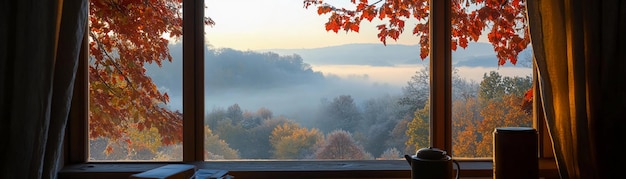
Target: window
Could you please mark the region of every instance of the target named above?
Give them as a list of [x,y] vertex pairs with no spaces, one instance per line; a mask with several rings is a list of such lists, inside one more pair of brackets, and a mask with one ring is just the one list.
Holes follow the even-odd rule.
[[[427,69],[428,60],[421,60],[418,55],[417,37],[405,33],[398,42],[388,41],[386,46],[375,36],[378,32],[375,25],[382,22],[363,23],[359,33],[336,33],[324,30],[324,25],[328,20],[329,15],[319,16],[315,8],[302,9],[302,1],[278,0],[271,3],[253,0],[239,1],[207,0],[207,15],[216,20],[218,25],[206,29],[207,48],[205,52],[205,146],[207,150],[206,159],[268,159],[275,160],[288,159],[401,160],[407,154],[415,153],[417,145],[425,148],[428,144],[428,125],[422,125],[415,140],[421,139],[420,144],[405,145],[407,125],[411,120],[416,108],[423,108],[429,93],[427,71],[415,73]],[[253,18],[238,15],[241,11],[257,15]],[[417,85],[409,90],[405,89],[410,81]],[[349,146],[335,150],[336,145]],[[427,74],[416,78],[410,77]]]
[[[206,134],[205,124],[213,121],[205,121],[205,117],[213,108],[210,103],[204,101],[206,96],[210,96],[211,90],[208,95],[205,89],[211,89],[207,83],[212,84],[211,78],[206,77],[210,70],[204,65],[209,62],[202,60],[207,53],[203,52],[205,43],[201,37],[204,32],[202,15],[204,11],[201,0],[185,0],[183,10],[185,35],[182,42],[183,47],[182,52],[184,60],[182,64],[183,71],[182,76],[182,112],[183,119],[182,136],[182,162],[194,162],[206,160],[204,140],[210,139],[212,136]],[[430,84],[431,99],[430,106],[430,118],[431,122],[430,135],[430,146],[447,149],[452,149],[453,138],[451,124],[452,119],[450,115],[452,104],[446,101],[452,97],[452,85],[444,81],[452,81],[452,62],[444,60],[453,58],[445,51],[449,51],[449,34],[445,33],[437,34],[448,28],[445,24],[450,22],[442,18],[447,10],[443,8],[447,3],[434,2],[431,7],[434,20],[432,35],[433,43],[430,57],[437,60],[430,61],[430,79],[434,82]],[[72,117],[70,124],[72,128],[69,132],[69,163],[84,163],[89,161],[85,159],[88,154],[85,149],[87,137],[84,128],[88,117],[86,111],[86,98],[75,98],[78,105],[73,105]],[[278,168],[283,167],[288,167],[291,163],[286,164],[261,162],[256,165],[274,165]],[[400,171],[408,169],[403,167],[377,169],[371,166],[371,170]],[[84,85],[78,87],[76,92],[86,96],[86,83],[76,83]],[[405,160],[391,161],[396,165],[405,167]],[[224,108],[226,112],[231,107],[236,111],[236,106],[227,104]],[[482,172],[482,176],[489,176],[490,171]],[[342,172],[333,172],[339,176],[347,176],[338,174]],[[259,114],[257,110],[253,109],[255,114]],[[403,173],[394,176],[407,175]],[[83,64],[84,71],[87,64]],[[334,170],[326,168],[320,170]],[[254,162],[247,165],[254,165]],[[223,51],[219,53],[227,53]]]

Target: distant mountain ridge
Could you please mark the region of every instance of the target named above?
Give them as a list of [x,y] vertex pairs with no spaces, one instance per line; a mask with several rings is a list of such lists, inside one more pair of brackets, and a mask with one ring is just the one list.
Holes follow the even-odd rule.
[[299,55],[308,63],[316,65],[360,65],[383,66],[391,66],[401,64],[416,64],[423,63],[419,56],[419,46],[413,45],[392,45],[384,46],[381,44],[348,44],[343,45],[306,49],[279,49],[257,50],[260,52],[273,52],[282,55],[288,55],[295,54]]
[[[312,66],[333,65],[392,66],[422,64],[427,66],[429,58],[421,60],[419,56],[419,45],[400,45],[390,44],[386,46],[375,43],[370,44],[352,44],[306,49],[277,49],[250,51],[244,51],[227,48],[205,48],[205,78],[208,84],[221,84],[221,86],[237,86],[254,84],[258,86],[271,86],[323,80],[324,76]],[[148,75],[154,78],[156,83],[176,93],[180,92],[182,84],[182,44],[172,44],[169,49],[174,60],[170,63],[164,62],[160,69],[155,63],[146,65]],[[452,52],[453,62],[453,67],[476,67],[497,68],[497,58],[490,43],[471,42],[466,50],[461,48]],[[530,68],[532,51],[530,47],[519,55],[517,67],[524,68]],[[265,80],[248,80],[252,77]],[[514,66],[508,63],[503,66],[508,67]]]

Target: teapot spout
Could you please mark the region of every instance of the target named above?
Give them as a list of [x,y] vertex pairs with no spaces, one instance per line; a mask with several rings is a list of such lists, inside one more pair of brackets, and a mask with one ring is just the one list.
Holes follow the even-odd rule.
[[409,164],[410,166],[412,163],[411,160],[412,162],[412,157],[408,155],[405,155],[405,158]]

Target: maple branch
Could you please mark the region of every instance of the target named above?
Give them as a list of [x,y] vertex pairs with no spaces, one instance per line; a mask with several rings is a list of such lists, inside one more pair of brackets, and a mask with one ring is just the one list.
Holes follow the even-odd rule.
[[119,63],[116,61],[111,59],[113,65],[118,72],[119,74],[123,76],[125,80],[128,84],[133,90],[135,92],[137,92],[138,91],[131,81],[130,80],[123,72],[121,69],[121,67],[119,67]]
[[[121,94],[120,94],[113,90],[113,87],[102,78],[103,77],[99,75],[95,75],[98,77],[99,81],[107,87],[108,91],[112,93],[114,95],[121,98],[122,97]],[[96,69],[99,67],[99,64],[97,64]]]
[[[138,94],[139,92],[136,87],[131,81],[128,76],[124,74],[122,69],[121,68],[119,63],[106,51],[103,46],[104,46],[102,42],[96,38],[96,34],[90,31],[90,36],[96,43],[101,52],[112,62],[112,66],[115,68],[119,75],[123,75],[122,76],[127,83],[132,89],[133,93]],[[118,97],[122,97],[121,94],[117,93],[113,89],[113,88],[106,80],[101,77],[103,76],[97,75],[100,80],[109,90],[111,92]],[[158,105],[154,104],[150,106],[147,110],[154,111],[158,111],[160,107]],[[139,106],[138,102],[136,101],[131,102],[135,105]],[[95,64],[99,65],[99,62]]]
[[373,3],[367,6],[371,6],[379,3],[383,1],[384,0],[378,0],[378,1]]
[[[138,91],[131,81],[130,80],[123,72],[119,66],[118,62],[112,59],[114,58],[105,50],[103,46],[104,46],[102,42],[97,39],[95,33],[94,33],[90,31],[90,36],[97,44],[100,51],[104,53],[104,54],[112,63],[115,68],[118,72],[118,74],[122,75],[122,76],[128,84],[132,88],[134,93],[138,93]],[[109,85],[98,75],[102,81],[108,87],[112,90],[112,87]],[[117,96],[120,97],[122,96]]]
[[[113,87],[100,75],[95,75],[98,77],[99,81],[103,83],[107,88],[109,92],[113,93],[114,95],[118,97],[122,97],[121,94],[120,94],[113,90]],[[102,45],[102,44],[96,37],[95,39],[95,34],[92,34],[94,33],[90,31],[89,34],[92,39],[98,44],[98,48],[103,52],[105,53],[103,54],[109,58],[111,58],[109,54],[101,47]],[[100,63],[95,63],[95,69],[98,69],[100,65]]]

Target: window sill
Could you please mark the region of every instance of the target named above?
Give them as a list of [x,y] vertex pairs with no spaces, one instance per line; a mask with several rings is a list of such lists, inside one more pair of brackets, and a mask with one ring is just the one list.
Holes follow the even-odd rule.
[[[194,165],[198,168],[228,170],[229,174],[238,179],[256,178],[254,179],[267,178],[301,178],[304,176],[307,178],[410,178],[410,166],[406,161],[402,160],[342,161],[287,161],[283,160],[279,161],[259,160],[241,160],[239,161],[216,161],[189,163]],[[148,163],[128,162],[117,162],[115,163],[90,163],[71,165],[65,166],[59,173],[58,177],[62,179],[69,178],[106,178],[110,179],[117,178],[127,178],[131,175],[159,167],[168,164],[181,162],[152,162]],[[468,161],[459,161],[461,168],[461,177],[466,178],[478,178],[482,177],[489,178],[492,176],[492,162],[488,160],[476,161]],[[557,169],[553,159],[543,159],[539,161],[540,172],[540,176],[544,178],[559,178]]]

